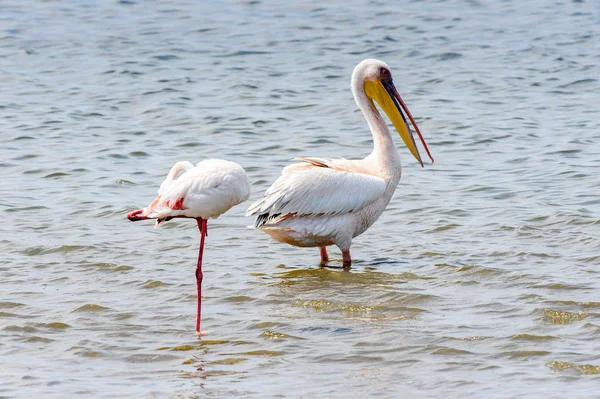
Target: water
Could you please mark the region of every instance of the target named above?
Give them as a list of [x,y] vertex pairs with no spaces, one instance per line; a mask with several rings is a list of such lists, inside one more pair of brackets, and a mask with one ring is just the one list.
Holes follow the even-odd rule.
[[[0,267],[0,396],[10,398],[146,397],[150,398],[305,397],[349,398],[446,397],[588,397],[596,395],[600,370],[600,215],[600,56],[600,12],[594,2],[353,2],[231,2],[213,5],[190,1],[136,2],[8,2],[0,5],[0,154],[1,186]],[[381,58],[391,66],[395,82],[426,137],[437,163],[421,169],[396,137],[404,162],[404,175],[397,192],[378,223],[354,241],[352,271],[319,267],[318,249],[291,248],[247,227],[253,221],[242,216],[250,201],[210,223],[205,258],[204,339],[194,334],[195,266],[198,234],[193,221],[172,221],[157,231],[149,224],[126,222],[126,212],[148,204],[169,167],[177,161],[221,157],[244,164],[254,185],[251,200],[257,199],[294,156],[364,157],[372,148],[367,126],[352,99],[348,81],[354,65],[367,56]],[[333,265],[341,265],[339,252],[332,249]]]

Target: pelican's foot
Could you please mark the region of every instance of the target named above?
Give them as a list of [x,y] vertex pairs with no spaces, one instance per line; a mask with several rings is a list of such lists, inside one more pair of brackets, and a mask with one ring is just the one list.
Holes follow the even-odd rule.
[[207,334],[207,332],[205,331],[196,331],[196,335],[197,333],[198,337],[201,337]]
[[329,260],[327,252],[326,247],[320,247],[320,257],[321,259],[320,264],[321,266],[325,266],[328,262]]
[[343,260],[343,264],[344,268],[348,268],[350,267],[352,263],[351,256],[349,250],[347,251],[343,251],[342,254]]

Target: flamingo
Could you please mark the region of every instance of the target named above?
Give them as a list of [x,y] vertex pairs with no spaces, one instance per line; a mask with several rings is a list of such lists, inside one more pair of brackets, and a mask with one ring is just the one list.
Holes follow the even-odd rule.
[[359,63],[352,72],[351,87],[356,102],[367,122],[373,137],[374,149],[366,158],[358,160],[319,158],[315,157],[295,158],[300,162],[289,165],[283,169],[282,174],[267,190],[262,198],[252,204],[246,212],[246,216],[257,215],[255,227],[281,242],[300,247],[319,247],[322,265],[328,262],[327,246],[335,245],[342,251],[343,265],[348,268],[352,262],[350,251],[352,239],[366,231],[381,215],[395,191],[401,177],[401,161],[385,121],[375,106],[375,102],[385,112],[411,153],[423,168],[423,163],[404,113],[408,116],[433,164],[433,159],[417,125],[408,109],[395,88],[389,66],[381,60],[367,59]]
[[130,221],[136,221],[148,219],[156,219],[155,229],[173,218],[192,218],[196,220],[200,235],[200,242],[196,272],[197,294],[197,307],[196,332],[200,335],[205,334],[200,330],[201,314],[201,286],[203,278],[202,263],[205,238],[207,234],[207,218],[216,218],[227,211],[232,207],[248,199],[250,191],[248,179],[244,169],[237,163],[225,160],[215,159],[206,159],[194,165],[187,161],[177,162],[171,169],[158,190],[158,197],[152,201],[148,207],[130,212],[127,216]]

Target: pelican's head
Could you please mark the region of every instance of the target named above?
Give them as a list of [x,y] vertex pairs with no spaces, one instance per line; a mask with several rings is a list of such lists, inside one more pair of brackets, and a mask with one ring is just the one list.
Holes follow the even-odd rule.
[[407,120],[404,114],[405,112],[408,117],[419,137],[429,157],[433,164],[433,159],[413,117],[394,86],[390,69],[388,65],[382,61],[374,59],[366,59],[357,65],[352,74],[353,89],[363,86],[365,94],[370,101],[375,101],[387,115],[400,135],[405,144],[416,159],[423,166],[422,161]]

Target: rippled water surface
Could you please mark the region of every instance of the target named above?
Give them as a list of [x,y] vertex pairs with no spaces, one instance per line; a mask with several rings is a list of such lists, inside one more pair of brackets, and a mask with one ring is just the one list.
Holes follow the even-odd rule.
[[[91,397],[208,398],[591,397],[597,395],[600,375],[600,11],[594,2],[447,1],[359,2],[215,2],[175,1],[25,2],[10,0],[0,3],[0,170],[2,174],[0,242],[0,397],[86,398]],[[128,223],[124,214],[148,203],[173,162],[219,156],[245,165],[253,185],[251,200],[257,199],[294,156],[363,157],[371,151],[371,136],[348,88],[351,71],[362,58],[379,57],[391,65],[396,85],[419,123],[437,162],[420,169],[398,137],[394,137],[404,161],[403,179],[387,210],[373,227],[353,242],[353,269],[320,268],[318,250],[289,247],[247,227],[253,221],[243,216],[249,201],[209,224],[204,273],[204,339],[194,334],[195,285],[194,272],[198,233],[193,221],[172,221],[155,231],[150,223]],[[341,265],[339,251],[332,249],[333,266]]]

